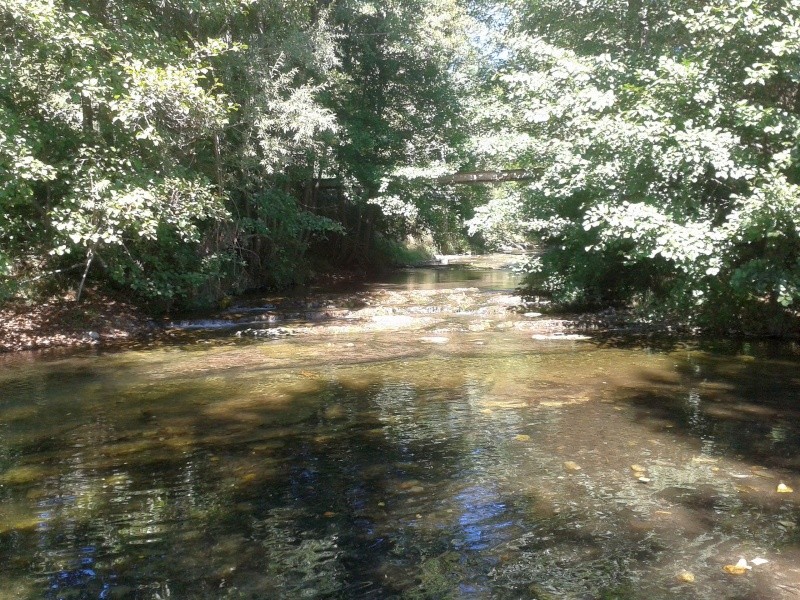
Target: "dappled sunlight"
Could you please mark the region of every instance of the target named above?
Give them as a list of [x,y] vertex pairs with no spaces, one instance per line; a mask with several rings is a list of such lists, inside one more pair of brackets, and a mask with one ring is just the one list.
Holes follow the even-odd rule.
[[[321,597],[593,597],[601,593],[633,598],[726,597],[789,598],[800,586],[800,496],[796,362],[793,356],[718,354],[688,347],[673,350],[603,346],[593,342],[531,339],[529,332],[513,329],[425,333],[447,341],[424,344],[418,331],[379,331],[228,344],[200,343],[193,347],[54,358],[50,362],[22,361],[3,375],[7,391],[0,406],[0,546],[5,554],[26,557],[7,564],[4,586],[31,598],[54,585],[65,593],[98,595],[107,588],[122,596],[219,598],[219,589],[246,597],[279,597],[313,589]],[[751,569],[736,566],[743,557]]]

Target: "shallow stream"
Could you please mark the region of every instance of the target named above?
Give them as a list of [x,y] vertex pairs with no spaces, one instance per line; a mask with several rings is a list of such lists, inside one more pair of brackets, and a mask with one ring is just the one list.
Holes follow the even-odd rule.
[[[0,359],[0,598],[37,599],[293,598],[770,599],[800,597],[800,347],[736,342],[649,344],[532,335],[536,318],[508,294],[514,280],[508,272],[457,268],[414,271],[352,294],[322,296],[290,314],[272,299],[237,307],[209,323],[237,320],[231,328],[185,326],[181,343],[111,352],[9,355]],[[297,336],[246,335],[261,314],[266,328],[285,322]],[[751,569],[724,570],[744,558]]]

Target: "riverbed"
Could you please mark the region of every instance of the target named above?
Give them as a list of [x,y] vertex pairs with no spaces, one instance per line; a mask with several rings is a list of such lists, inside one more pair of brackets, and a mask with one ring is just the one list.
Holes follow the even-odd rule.
[[650,342],[576,335],[537,313],[512,293],[516,280],[508,270],[457,266],[404,271],[378,283],[301,298],[252,298],[202,320],[175,321],[168,339],[123,350],[0,356],[0,598],[437,598],[611,598],[784,599],[800,597],[800,347],[728,340]]

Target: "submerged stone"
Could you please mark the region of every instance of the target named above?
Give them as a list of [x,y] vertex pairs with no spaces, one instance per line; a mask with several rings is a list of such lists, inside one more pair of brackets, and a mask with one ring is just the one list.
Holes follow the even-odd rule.
[[32,465],[26,465],[13,468],[0,475],[0,483],[6,485],[27,485],[35,483],[41,480],[46,474],[45,470],[40,467]]
[[434,344],[446,344],[449,342],[449,338],[441,336],[430,336],[426,337],[420,338],[421,343]]

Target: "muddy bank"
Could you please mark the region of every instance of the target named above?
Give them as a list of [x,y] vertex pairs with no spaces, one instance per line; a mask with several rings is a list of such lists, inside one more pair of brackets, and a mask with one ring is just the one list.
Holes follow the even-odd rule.
[[157,328],[150,318],[130,303],[90,291],[82,303],[77,305],[71,296],[50,299],[34,304],[19,302],[0,308],[0,352],[8,352],[63,347],[83,347],[101,344],[114,344],[142,338],[153,333]]

